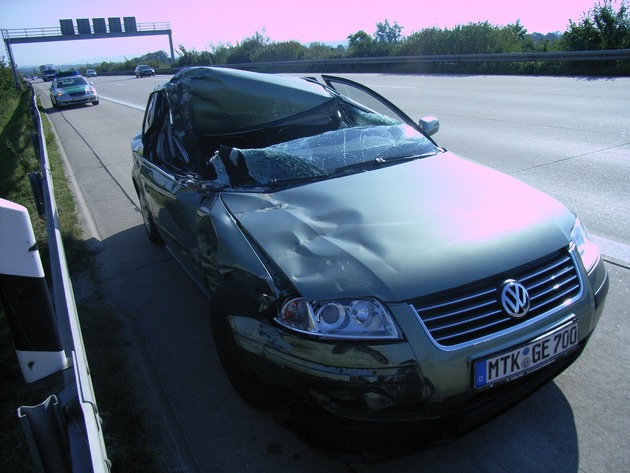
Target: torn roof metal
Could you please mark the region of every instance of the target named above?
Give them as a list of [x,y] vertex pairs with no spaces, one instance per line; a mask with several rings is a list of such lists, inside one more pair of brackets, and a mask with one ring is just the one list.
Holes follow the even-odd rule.
[[162,86],[173,112],[173,120],[183,128],[202,134],[221,134],[252,128],[293,116],[321,105],[334,99],[330,92],[320,85],[304,79],[223,68],[207,67],[196,67],[182,70],[173,76],[171,80]]

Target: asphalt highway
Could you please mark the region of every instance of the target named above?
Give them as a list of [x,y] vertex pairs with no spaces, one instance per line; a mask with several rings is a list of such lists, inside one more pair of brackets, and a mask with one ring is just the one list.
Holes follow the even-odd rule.
[[[346,76],[374,88],[415,118],[432,114],[440,119],[441,129],[434,137],[438,143],[456,153],[512,175],[556,197],[576,212],[600,243],[610,274],[611,286],[604,315],[582,357],[564,373],[522,403],[482,427],[447,444],[422,451],[412,433],[398,432],[395,446],[386,432],[376,432],[366,441],[363,433],[334,423],[294,404],[272,411],[257,410],[244,403],[230,387],[212,345],[207,301],[165,249],[152,246],[146,239],[131,178],[130,140],[141,127],[144,105],[151,89],[169,78],[98,77],[93,80],[101,98],[100,105],[54,110],[46,94],[48,84],[35,83],[64,151],[68,174],[80,205],[83,226],[100,264],[100,286],[95,288],[76,281],[77,298],[83,303],[104,304],[119,315],[125,329],[119,334],[128,350],[129,370],[146,405],[167,472],[181,472],[457,472],[625,472],[630,461],[630,378],[627,373],[630,362],[630,151],[630,78],[576,78],[388,75],[367,74]],[[361,454],[349,455],[342,445],[354,445]],[[368,461],[382,454],[386,459]]]

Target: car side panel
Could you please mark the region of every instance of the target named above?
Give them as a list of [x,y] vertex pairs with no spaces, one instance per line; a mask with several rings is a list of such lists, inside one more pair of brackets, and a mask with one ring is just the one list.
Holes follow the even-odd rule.
[[201,279],[201,271],[197,248],[197,211],[203,196],[179,182],[176,178],[146,160],[140,159],[139,184],[146,198],[149,209],[161,234],[171,249],[175,257],[181,261],[195,279]]

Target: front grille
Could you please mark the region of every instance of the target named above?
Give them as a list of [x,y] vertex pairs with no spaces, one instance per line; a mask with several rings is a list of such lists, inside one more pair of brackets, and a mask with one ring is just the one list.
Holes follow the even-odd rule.
[[[493,278],[427,298],[410,302],[430,335],[437,344],[446,347],[450,347],[471,342],[511,328],[570,303],[581,294],[581,281],[573,259],[568,250],[563,249],[531,264],[512,270]],[[513,279],[521,283],[528,291],[531,303],[529,310],[525,317],[518,319],[513,318],[503,311],[500,299],[501,286],[507,279]]]
[[84,90],[85,91],[75,92],[71,92],[69,95],[72,97],[78,97],[87,95],[88,93]]

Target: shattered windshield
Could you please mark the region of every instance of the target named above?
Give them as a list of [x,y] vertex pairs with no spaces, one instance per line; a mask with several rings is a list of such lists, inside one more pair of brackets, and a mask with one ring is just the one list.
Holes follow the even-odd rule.
[[215,168],[218,178],[223,184],[239,187],[288,183],[293,184],[300,180],[308,181],[336,176],[341,172],[359,172],[383,165],[390,165],[404,158],[415,159],[438,153],[437,147],[420,133],[408,125],[387,123],[378,125],[349,127],[276,144],[263,148],[246,149],[230,148],[221,148],[210,162]]

